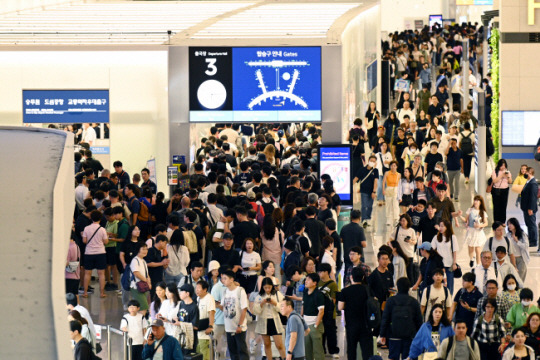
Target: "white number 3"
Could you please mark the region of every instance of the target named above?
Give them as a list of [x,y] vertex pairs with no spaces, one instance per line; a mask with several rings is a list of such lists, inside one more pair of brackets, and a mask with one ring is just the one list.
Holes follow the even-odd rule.
[[206,75],[211,76],[215,75],[217,72],[217,67],[215,66],[216,60],[215,58],[208,58],[204,60],[208,63],[208,69],[205,71]]

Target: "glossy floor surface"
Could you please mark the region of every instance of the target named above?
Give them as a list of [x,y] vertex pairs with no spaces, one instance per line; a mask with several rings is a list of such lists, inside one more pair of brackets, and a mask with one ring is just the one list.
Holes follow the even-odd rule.
[[[109,292],[109,297],[100,300],[99,294],[93,294],[87,299],[81,299],[81,304],[89,309],[95,323],[100,324],[109,324],[118,329],[123,312],[121,298],[114,292]],[[366,233],[368,244],[365,254],[367,264],[374,268],[376,261],[376,255],[379,246],[388,241],[390,228],[386,226],[385,215],[385,206],[375,206],[373,215],[373,226],[367,228]],[[529,265],[525,286],[533,290],[535,301],[540,295],[540,256],[532,256]],[[474,176],[469,184],[465,184],[462,176],[460,183],[461,189],[459,202],[455,203],[456,210],[461,209],[464,213],[470,207],[474,193]],[[470,270],[467,246],[464,246],[465,228],[462,226],[454,229],[459,242],[458,262],[465,273]],[[111,359],[123,359],[122,342],[122,336],[112,334]],[[521,210],[515,207],[515,194],[511,193],[507,212],[508,218],[516,217],[525,229]],[[346,358],[344,326],[342,322],[343,317],[338,317],[338,339],[340,350],[340,355],[342,359]],[[251,359],[261,359],[263,352],[261,343],[255,347],[255,352],[251,355]],[[103,359],[107,359],[106,335],[104,334],[102,342],[103,346],[103,352],[99,354]],[[488,194],[487,203],[490,219],[492,219],[492,207],[491,198]],[[249,326],[248,338],[252,339],[254,335],[255,322]],[[455,292],[461,287],[461,279],[455,279]],[[379,350],[380,355],[387,360],[387,350]],[[487,228],[486,235],[491,237],[491,227]],[[355,208],[359,208],[359,204],[355,204]]]

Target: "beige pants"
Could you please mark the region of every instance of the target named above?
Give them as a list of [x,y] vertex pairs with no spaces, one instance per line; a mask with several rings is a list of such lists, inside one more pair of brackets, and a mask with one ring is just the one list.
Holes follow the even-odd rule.
[[397,187],[385,187],[385,203],[387,224],[394,226],[399,219],[399,203],[397,197]]

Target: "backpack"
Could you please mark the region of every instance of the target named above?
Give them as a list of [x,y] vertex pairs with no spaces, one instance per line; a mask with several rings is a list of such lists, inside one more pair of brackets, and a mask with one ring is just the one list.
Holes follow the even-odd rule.
[[302,235],[293,234],[286,239],[286,241],[294,241],[295,243],[295,247],[294,251],[296,251],[300,256],[300,261],[302,261],[304,257],[302,252],[299,240],[301,236]]
[[197,238],[193,230],[188,230],[184,228],[182,228],[183,235],[184,239],[184,243],[185,245],[188,249],[190,254],[197,253],[198,251]]
[[121,277],[121,284],[122,288],[126,291],[128,291],[130,290],[131,282],[134,278],[134,276],[132,272],[129,263],[124,270]]
[[373,297],[370,290],[368,286],[366,286],[367,294],[368,294],[368,298],[366,302],[366,318],[368,327],[371,329],[377,328],[381,322],[381,309],[380,311],[381,306],[378,300]]
[[469,154],[473,152],[474,151],[473,147],[472,140],[470,137],[472,134],[472,132],[465,136],[460,131],[460,135],[462,135],[462,139],[460,145],[460,147],[464,154]]
[[[450,336],[448,339],[448,345],[447,343],[446,353],[444,359],[447,359],[451,349],[453,345],[454,339],[455,336]],[[470,342],[471,348],[474,352],[476,341],[473,339],[469,337],[467,337],[468,341]]]
[[407,301],[401,304],[396,303],[392,310],[392,318],[391,325],[392,337],[403,339],[403,338],[407,339],[413,337],[416,331],[413,327],[413,323],[412,314],[411,310],[409,306],[409,298]]
[[[271,199],[271,201],[267,203],[261,200],[260,202],[266,216],[267,215],[271,215],[275,209],[273,205],[275,203],[274,199]],[[259,223],[259,226],[262,226],[262,223]]]
[[[150,216],[149,213],[149,209],[144,200],[144,199],[140,200],[139,199],[140,205],[140,206],[138,214],[138,220],[144,222],[149,221]],[[136,199],[133,199],[131,203],[134,203],[132,202]]]
[[[431,285],[426,288],[426,309],[429,302],[432,285]],[[445,295],[444,304],[446,304],[449,294],[449,290],[447,287],[443,286],[444,291]],[[446,305],[443,306],[446,308]],[[427,315],[427,312],[426,313]]]
[[[323,294],[324,298],[324,313],[323,317],[325,318],[332,319],[333,317],[334,310],[335,306],[333,300],[330,295],[330,288],[327,286],[334,281],[330,280],[318,288],[321,293]],[[322,290],[325,288],[329,289],[328,290],[328,292]]]

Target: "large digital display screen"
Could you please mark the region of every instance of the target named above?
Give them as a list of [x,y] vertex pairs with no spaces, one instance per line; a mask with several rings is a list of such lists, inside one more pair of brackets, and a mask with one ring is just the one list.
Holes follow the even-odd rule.
[[319,171],[320,176],[327,174],[330,176],[334,183],[334,187],[336,192],[340,197],[343,205],[352,205],[352,176],[351,172],[352,166],[352,149],[350,145],[344,144],[338,145],[321,145],[318,147]]
[[538,139],[540,136],[540,111],[502,111],[502,146],[536,146]]
[[70,124],[77,123],[109,123],[109,90],[23,90],[23,123],[66,123]]
[[321,121],[321,47],[190,47],[189,56],[190,122],[316,122]]

